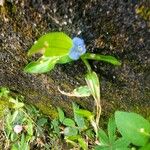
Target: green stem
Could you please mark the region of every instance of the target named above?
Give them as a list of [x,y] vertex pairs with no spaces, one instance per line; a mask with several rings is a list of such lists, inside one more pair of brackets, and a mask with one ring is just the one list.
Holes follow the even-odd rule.
[[86,60],[88,59],[86,59],[82,57],[81,56],[82,61],[83,61],[87,68],[88,72],[91,72],[92,70],[90,65],[88,61]]

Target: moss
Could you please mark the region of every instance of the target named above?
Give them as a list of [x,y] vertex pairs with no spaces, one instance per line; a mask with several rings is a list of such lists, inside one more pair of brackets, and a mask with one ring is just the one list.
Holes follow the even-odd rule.
[[34,105],[39,108],[44,114],[49,115],[50,118],[53,119],[57,118],[58,116],[57,110],[51,105],[47,106],[48,105],[41,103],[43,102],[40,102]]
[[150,20],[150,8],[142,5],[143,6],[141,6],[137,8],[136,9],[136,13],[143,17],[145,20]]
[[10,102],[9,102],[7,98],[5,98],[1,97],[0,100],[0,119],[3,115],[4,111],[8,108],[12,108],[13,106],[14,105]]

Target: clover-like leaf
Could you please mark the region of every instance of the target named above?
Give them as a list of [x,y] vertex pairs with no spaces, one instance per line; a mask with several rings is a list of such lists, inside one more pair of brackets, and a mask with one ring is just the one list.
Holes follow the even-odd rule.
[[115,112],[115,119],[117,127],[119,131],[122,135],[123,137],[127,139],[133,144],[139,146],[144,146],[150,139],[150,123],[145,119],[141,116],[135,113],[131,113],[119,111]]

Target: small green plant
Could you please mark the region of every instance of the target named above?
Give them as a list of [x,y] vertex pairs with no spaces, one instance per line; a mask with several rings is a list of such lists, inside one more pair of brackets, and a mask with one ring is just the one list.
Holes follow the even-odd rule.
[[[98,132],[99,142],[98,146],[96,146],[95,150],[102,150],[100,149],[107,150],[128,150],[132,149],[145,150],[149,150],[150,146],[150,123],[145,119],[141,116],[135,113],[124,112],[120,111],[116,111],[115,113],[115,117],[114,119],[112,118],[109,119],[108,126],[107,131],[108,129],[108,135],[106,134],[104,130],[100,129],[99,130]],[[118,137],[117,131],[117,129],[120,134]]]
[[75,147],[79,149],[82,148],[84,150],[88,150],[88,139],[95,136],[93,130],[90,129],[90,122],[94,120],[94,114],[86,110],[84,110],[80,109],[78,105],[74,103],[72,104],[73,108],[74,118],[70,119],[71,118],[66,117],[62,109],[58,108],[57,107],[59,116],[59,121],[55,127],[55,129],[59,127],[59,133],[63,134],[66,142],[71,144],[75,149]]
[[128,147],[130,143],[126,138],[121,137],[117,137],[117,129],[116,125],[115,120],[112,116],[109,120],[107,129],[108,133],[106,135],[106,132],[104,130],[100,129],[99,129],[98,133],[98,137],[99,141],[98,146],[95,147],[96,150],[101,150],[99,149],[108,150],[124,150],[128,149],[126,150],[130,149]]
[[[48,124],[48,119],[41,114],[35,107],[30,105],[26,105],[22,102],[23,98],[24,97],[18,97],[14,98],[10,96],[9,97],[9,92],[10,91],[5,88],[0,88],[0,99],[0,104],[4,104],[2,117],[4,126],[4,133],[6,140],[5,148],[8,149],[8,148],[12,150],[27,150],[31,149],[35,145],[36,147],[43,148],[49,147],[51,146],[43,143],[47,142],[43,139],[45,139],[44,134],[45,129],[42,128],[47,124]],[[6,103],[1,103],[3,101]]]
[[[49,33],[39,38],[31,48],[28,53],[29,57],[30,56],[36,53],[41,53],[42,55],[37,61],[29,63],[24,69],[25,72],[32,73],[42,73],[47,72],[51,70],[55,67],[56,64],[61,64],[68,63],[72,61],[78,60],[80,57],[82,61],[83,61],[87,68],[87,73],[85,77],[87,84],[86,86],[82,86],[76,89],[71,93],[68,94],[71,96],[82,96],[80,97],[92,95],[95,101],[96,110],[95,108],[96,116],[96,121],[92,121],[92,124],[95,130],[96,134],[97,134],[101,112],[100,91],[100,87],[99,80],[96,73],[92,70],[90,65],[88,61],[89,59],[99,61],[104,61],[110,63],[114,65],[119,65],[121,64],[117,59],[112,56],[108,56],[97,54],[90,53],[86,53],[86,50],[85,45],[83,39],[77,37],[73,38],[73,40],[65,34],[61,32],[56,32],[52,33]],[[60,90],[63,94],[67,93]]]
[[[124,112],[120,111],[116,111],[114,117],[111,117],[108,122],[107,129],[107,133],[102,129],[98,126],[98,136],[97,134],[98,140],[96,137],[95,139],[96,135],[93,131],[95,130],[93,125],[94,119],[94,115],[93,113],[86,110],[80,109],[74,102],[73,105],[74,118],[69,118],[65,117],[64,113],[59,107],[58,110],[59,116],[59,120],[57,123],[57,128],[59,128],[59,133],[63,134],[66,141],[68,143],[72,144],[74,148],[82,149],[85,150],[94,148],[96,150],[149,150],[150,146],[150,123],[145,119],[141,116],[135,113]],[[89,142],[92,141],[92,143]]]
[[139,146],[139,149],[142,149],[149,150],[144,148],[146,147],[150,147],[150,123],[149,121],[145,119],[141,116],[135,113],[131,113],[119,111],[116,111],[115,114],[115,120],[117,127],[123,138],[127,139],[129,142],[136,146]]
[[86,53],[86,50],[85,45],[83,39],[76,37],[72,39],[62,32],[53,32],[44,35],[38,39],[28,52],[28,56],[31,56],[37,53],[41,53],[42,55],[38,60],[30,63],[24,68],[24,71],[30,73],[43,73],[47,72],[51,70],[55,67],[56,64],[61,64],[68,63],[72,61],[78,60],[80,58],[85,62],[86,66],[90,69],[90,67],[87,61],[89,59],[94,60],[103,61],[116,65],[120,65],[120,62],[115,58],[111,56],[108,56],[90,53]]

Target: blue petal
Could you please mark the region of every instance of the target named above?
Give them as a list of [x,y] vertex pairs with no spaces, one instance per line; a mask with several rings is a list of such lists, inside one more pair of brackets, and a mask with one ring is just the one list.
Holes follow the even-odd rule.
[[85,43],[84,45],[84,40],[80,38],[76,37],[74,38],[73,39],[73,46],[70,50],[69,56],[72,60],[76,60],[80,58],[80,56],[84,54],[86,52]]

